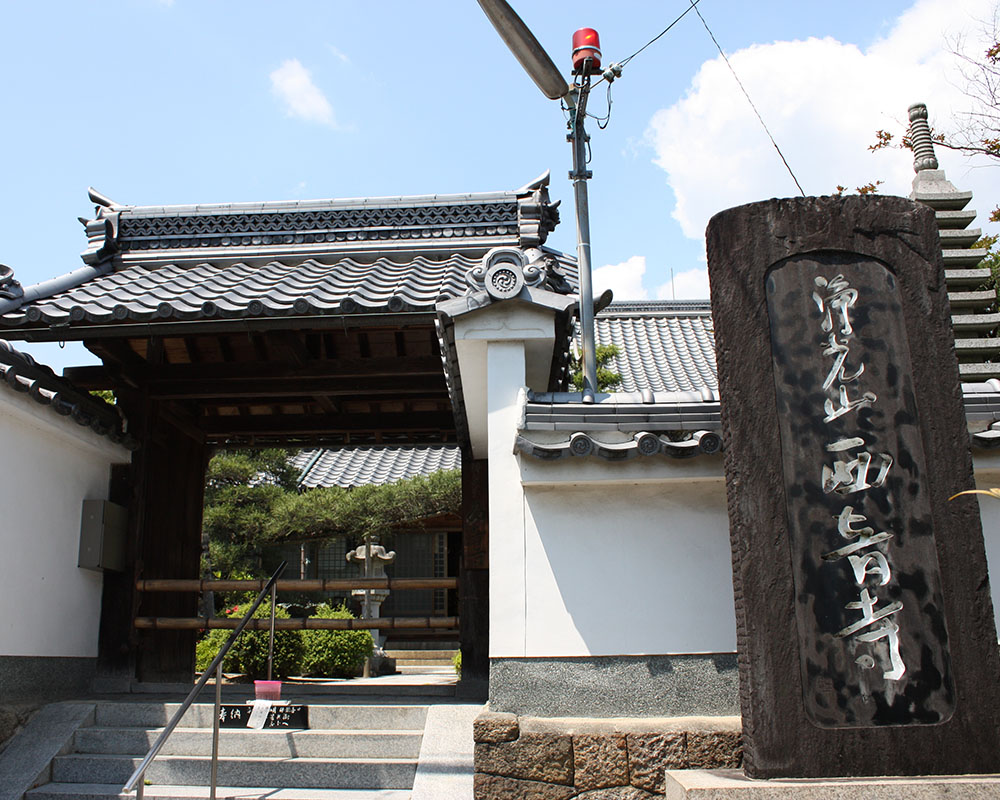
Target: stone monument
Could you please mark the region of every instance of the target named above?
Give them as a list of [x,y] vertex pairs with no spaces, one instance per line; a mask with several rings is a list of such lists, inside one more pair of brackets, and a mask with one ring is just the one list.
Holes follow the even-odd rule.
[[978,506],[967,498],[948,503],[949,496],[973,486],[972,465],[934,211],[902,198],[870,196],[772,200],[723,211],[709,222],[707,244],[720,385],[736,607],[745,772],[752,778],[990,773],[1000,771],[1000,666]]

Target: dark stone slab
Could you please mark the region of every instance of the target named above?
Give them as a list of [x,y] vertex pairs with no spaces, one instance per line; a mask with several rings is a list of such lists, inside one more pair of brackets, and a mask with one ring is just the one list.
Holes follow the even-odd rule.
[[736,603],[745,770],[752,778],[987,773],[1000,769],[998,656],[978,505],[969,497],[949,503],[948,496],[973,486],[972,467],[934,212],[900,197],[778,199],[728,210],[714,217],[708,227],[708,255],[720,385]]
[[738,711],[738,683],[735,653],[713,654],[622,656],[500,658],[490,659],[489,703],[492,711],[544,717],[639,717],[735,715]]
[[80,657],[0,656],[0,702],[23,702],[27,701],[48,702],[84,696],[89,692],[95,675],[96,658]]

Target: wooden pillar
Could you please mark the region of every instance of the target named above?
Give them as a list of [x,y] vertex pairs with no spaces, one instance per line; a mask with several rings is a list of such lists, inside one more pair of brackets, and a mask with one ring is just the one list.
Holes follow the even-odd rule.
[[[113,680],[129,681],[134,672],[134,662],[131,645],[132,633],[134,586],[133,566],[135,562],[135,552],[133,530],[131,518],[135,507],[133,468],[131,464],[114,464],[111,469],[109,492],[109,501],[129,508],[130,519],[126,555],[126,568],[123,572],[106,571],[103,575],[101,617],[99,635],[97,674],[102,681]],[[106,684],[109,689],[122,689],[126,687]]]
[[[143,578],[198,578],[201,552],[201,530],[205,468],[205,444],[194,439],[164,417],[153,402],[150,433],[145,444],[147,451],[143,460],[144,473],[142,477],[144,512],[139,538],[139,576]],[[145,682],[191,681],[193,677],[195,633],[188,631],[143,631],[138,638],[136,678]],[[144,616],[191,616],[198,612],[198,596],[192,593],[149,593],[140,596],[138,614]]]
[[123,388],[117,394],[140,445],[126,474],[123,470],[113,474],[111,499],[130,507],[125,572],[105,575],[98,666],[101,678],[133,678],[146,682],[188,682],[193,679],[195,633],[182,631],[134,631],[133,621],[136,616],[192,616],[198,612],[198,595],[191,593],[136,593],[134,586],[138,578],[198,578],[201,549],[201,526],[207,449],[203,440],[171,404],[149,400],[142,392]]
[[459,695],[466,697],[486,698],[488,690],[489,666],[489,590],[488,499],[488,460],[474,460],[470,450],[462,449],[462,555],[460,571],[460,632],[462,659],[462,679],[459,685]]

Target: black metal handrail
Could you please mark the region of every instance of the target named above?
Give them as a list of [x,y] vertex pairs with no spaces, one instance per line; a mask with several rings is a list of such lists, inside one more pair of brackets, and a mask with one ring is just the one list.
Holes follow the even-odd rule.
[[[224,645],[202,675],[151,747],[142,761],[122,788],[122,793],[129,793],[135,789],[137,800],[143,797],[144,783],[143,778],[144,774],[197,696],[212,674],[216,673],[216,706],[221,703],[221,669],[223,660],[231,647],[242,633],[268,593],[272,593],[271,620],[271,634],[273,643],[273,624],[274,606],[272,590],[287,566],[287,562],[283,560]],[[218,752],[217,741],[220,709],[216,708],[214,718],[211,798],[215,798],[216,768]]]

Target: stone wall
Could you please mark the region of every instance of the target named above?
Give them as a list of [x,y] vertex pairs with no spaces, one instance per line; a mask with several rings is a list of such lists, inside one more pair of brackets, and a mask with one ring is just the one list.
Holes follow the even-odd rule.
[[26,723],[38,706],[33,703],[1,703],[0,708],[0,753],[4,750],[11,739]]
[[742,762],[741,730],[739,717],[695,717],[626,719],[538,718],[486,711],[474,723],[475,757],[475,800],[642,800],[664,796],[665,769],[738,768]]

